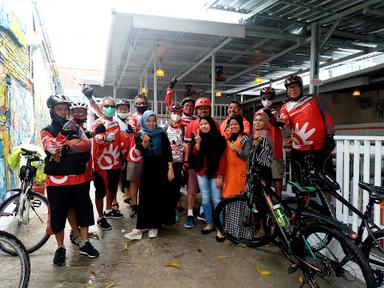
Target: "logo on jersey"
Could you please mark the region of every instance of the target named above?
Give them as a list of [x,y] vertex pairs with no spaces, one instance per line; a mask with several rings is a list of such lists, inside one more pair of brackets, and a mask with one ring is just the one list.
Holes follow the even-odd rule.
[[118,144],[115,148],[113,148],[113,144],[111,143],[108,148],[104,148],[103,152],[99,157],[97,161],[99,167],[104,170],[109,170],[114,166],[119,164],[119,162],[120,152],[118,152],[119,148]]
[[313,128],[307,131],[310,122],[306,122],[300,129],[299,124],[300,123],[296,123],[295,128],[293,131],[293,148],[300,148],[308,145],[312,145],[314,141],[308,140],[315,132],[316,130],[317,129]]
[[135,145],[130,149],[129,153],[129,157],[132,162],[138,162],[142,159],[142,155],[140,151],[136,147],[136,145]]
[[49,179],[54,183],[58,185],[65,183],[68,180],[68,176],[49,176]]

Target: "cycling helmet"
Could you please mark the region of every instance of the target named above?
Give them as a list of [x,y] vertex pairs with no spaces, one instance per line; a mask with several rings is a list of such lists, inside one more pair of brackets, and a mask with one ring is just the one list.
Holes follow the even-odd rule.
[[195,103],[195,108],[202,107],[209,107],[211,106],[211,102],[209,98],[204,97],[202,98],[198,98]]
[[88,109],[88,104],[84,102],[77,101],[75,102],[71,102],[70,108],[71,110],[77,108],[81,108]]
[[270,98],[274,98],[276,95],[275,89],[274,89],[270,87],[265,87],[261,89],[260,94],[261,98],[264,99]]
[[181,103],[182,107],[186,102],[193,102],[191,103],[195,104],[195,100],[191,98],[187,97],[188,98],[184,98]]
[[182,113],[182,109],[180,105],[177,104],[173,104],[171,107],[171,112]]
[[287,79],[286,77],[284,84],[287,89],[289,85],[294,84],[298,84],[302,89],[303,85],[303,82],[301,77],[297,75],[290,75]]
[[59,104],[67,104],[69,106],[71,103],[70,99],[67,96],[63,95],[51,95],[47,100],[47,107],[51,109],[56,105]]
[[128,100],[122,99],[118,99],[116,102],[116,108],[120,107],[118,106],[122,106],[124,105],[128,107],[128,109],[130,108],[130,104]]

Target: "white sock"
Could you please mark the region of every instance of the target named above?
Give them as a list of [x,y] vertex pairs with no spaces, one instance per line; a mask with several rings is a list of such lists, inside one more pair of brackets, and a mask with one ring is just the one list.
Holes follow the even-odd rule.
[[200,206],[200,210],[199,214],[200,214],[204,213],[203,206]]
[[112,211],[112,209],[107,209],[103,212],[108,213]]
[[188,209],[188,214],[186,215],[190,216],[193,216],[193,209]]

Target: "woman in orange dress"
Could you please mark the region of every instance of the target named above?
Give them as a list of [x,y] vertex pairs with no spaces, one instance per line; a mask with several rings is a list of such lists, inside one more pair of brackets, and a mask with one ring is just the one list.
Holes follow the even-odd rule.
[[229,119],[228,123],[232,133],[230,137],[227,140],[227,144],[225,152],[226,156],[226,160],[225,175],[223,182],[222,198],[228,198],[232,196],[239,195],[245,188],[247,166],[246,162],[248,154],[246,151],[250,149],[244,146],[249,144],[248,137],[244,132],[243,120],[241,116],[233,116]]

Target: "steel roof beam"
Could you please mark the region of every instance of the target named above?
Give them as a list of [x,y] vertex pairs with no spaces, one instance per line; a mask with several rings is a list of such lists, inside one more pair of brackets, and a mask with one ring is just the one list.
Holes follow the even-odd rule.
[[304,40],[305,38],[300,37],[296,35],[288,33],[283,34],[264,32],[254,31],[246,30],[246,36],[249,37],[254,37],[263,38],[274,39],[291,41],[296,42],[300,40]]
[[310,38],[308,38],[303,41],[292,46],[270,57],[265,60],[250,67],[244,70],[239,72],[232,76],[227,79],[226,82],[230,81],[255,69],[263,65],[264,64],[272,61],[295,50],[300,47],[306,44],[310,41]]
[[321,50],[331,36],[332,34],[335,30],[341,21],[342,19],[342,17],[340,17],[340,18],[336,20],[332,26],[328,31],[319,47],[319,50]]
[[370,14],[382,17],[384,17],[384,12],[377,10],[368,9],[364,9],[363,12],[363,14]]
[[247,14],[243,17],[242,16],[242,21],[245,21],[252,17],[258,13],[266,9],[267,9],[279,1],[277,0],[267,0],[262,3],[257,5],[257,8],[252,10],[253,11]]
[[318,20],[319,24],[322,25],[332,22],[338,19],[338,18],[350,15],[359,11],[362,11],[363,9],[371,6],[382,1],[383,0],[369,0],[357,5],[352,7],[341,12],[335,14],[331,16],[323,18]]

